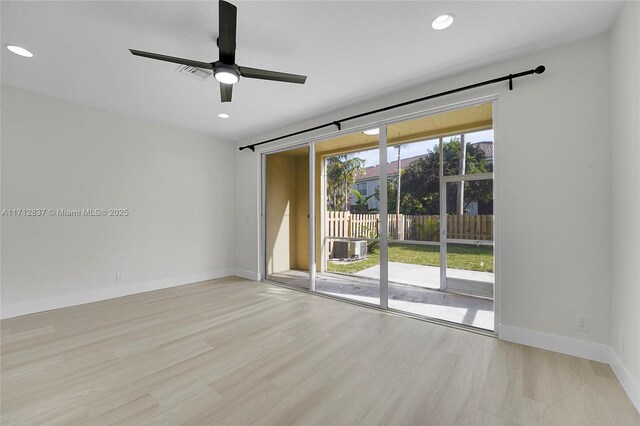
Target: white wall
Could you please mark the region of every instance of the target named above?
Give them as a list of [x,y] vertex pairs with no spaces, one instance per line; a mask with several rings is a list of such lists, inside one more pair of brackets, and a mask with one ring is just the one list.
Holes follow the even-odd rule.
[[[609,343],[610,330],[611,212],[611,172],[608,35],[603,35],[403,91],[397,94],[342,108],[336,107],[336,112],[242,142],[238,146],[341,118],[349,115],[463,85],[544,65],[548,68],[544,75],[515,80],[515,91],[509,92],[506,84],[490,86],[379,116],[385,117],[495,94],[499,96],[496,119],[496,143],[498,247],[498,272],[501,290],[498,308],[502,326],[562,336],[598,344],[604,349]],[[237,266],[249,276],[257,276],[259,269],[258,253],[259,229],[259,155],[248,150],[237,153],[236,183],[238,195],[236,199],[237,223]],[[577,315],[588,315],[591,319],[591,330],[587,332],[576,331]],[[368,119],[345,125],[367,124]]]
[[[232,274],[234,265],[233,252],[234,191],[233,178],[234,147],[230,143],[212,140],[208,137],[122,116],[2,85],[1,89],[2,209],[23,208],[129,208],[129,217],[2,217],[2,317]],[[116,284],[115,273],[122,273],[124,282]]]
[[640,2],[626,2],[623,7],[611,33],[611,61],[612,165],[612,207],[613,211],[612,272],[612,311],[611,346],[636,383],[628,385],[635,388],[635,404],[640,408],[640,334],[640,129]]

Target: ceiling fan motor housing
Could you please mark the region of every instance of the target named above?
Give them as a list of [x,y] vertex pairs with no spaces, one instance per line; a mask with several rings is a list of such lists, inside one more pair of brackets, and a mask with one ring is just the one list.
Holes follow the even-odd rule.
[[[235,64],[227,64],[220,61],[213,62],[213,69],[214,75],[218,81],[229,84],[228,82],[221,80],[219,74],[222,73],[226,73],[235,76],[237,82],[240,78],[240,71],[239,67]],[[234,83],[229,83],[232,84]]]

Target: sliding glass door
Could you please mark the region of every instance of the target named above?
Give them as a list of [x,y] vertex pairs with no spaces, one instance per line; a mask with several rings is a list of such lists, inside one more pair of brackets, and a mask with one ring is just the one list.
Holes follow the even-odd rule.
[[[319,189],[323,196],[319,201],[317,211],[322,219],[321,226],[317,233],[317,237],[322,243],[320,250],[319,268],[315,284],[316,291],[329,295],[375,305],[380,305],[380,245],[381,227],[379,206],[380,202],[379,178],[380,172],[379,129],[376,128],[315,144],[316,160],[321,177]],[[350,150],[345,150],[344,146],[350,146]]]
[[[491,114],[492,105],[488,104],[434,116],[424,117],[388,125],[388,213],[389,227],[388,262],[389,308],[417,315],[490,330],[494,329],[493,294],[493,137]],[[447,132],[438,134],[434,128],[439,123],[446,123]],[[469,117],[473,117],[473,125],[468,125]]]
[[396,122],[311,143],[303,148],[266,155],[265,213],[265,272],[268,279],[335,297],[428,318],[489,330],[494,330],[494,192],[492,103],[484,103],[442,113]]
[[410,123],[413,128],[417,123],[402,122],[388,126],[388,151],[389,166],[387,171],[388,189],[388,210],[389,232],[388,258],[389,308],[427,317],[437,316],[437,306],[441,298],[438,291],[441,287],[439,213],[440,200],[439,177],[440,172],[439,161],[439,139],[417,137],[413,140],[408,139],[406,129]]

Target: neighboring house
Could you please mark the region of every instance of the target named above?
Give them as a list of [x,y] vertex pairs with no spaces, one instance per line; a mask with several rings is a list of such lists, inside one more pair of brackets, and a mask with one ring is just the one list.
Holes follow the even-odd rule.
[[[364,197],[374,194],[379,187],[379,165],[364,168],[361,172],[356,175],[355,182],[351,190],[357,190]],[[483,141],[470,144],[481,150],[488,159],[493,159],[493,141]],[[389,180],[396,181],[398,173],[398,161],[387,162],[387,172]],[[405,170],[414,162],[425,157],[426,155],[415,156],[400,160],[400,164],[401,170]],[[375,197],[371,197],[368,201],[368,205],[369,209],[378,209],[379,202]],[[473,202],[466,207],[469,214],[477,214],[478,210],[477,203]],[[357,197],[352,193],[349,200],[349,206],[355,205],[357,201]]]
[[[374,194],[379,187],[379,176],[380,170],[379,165],[364,168],[361,172],[356,175],[355,182],[351,189],[357,190],[361,193],[363,197]],[[397,160],[387,163],[387,173],[389,180],[395,181],[397,178],[398,164]],[[426,156],[427,155],[421,155],[399,160],[401,161],[400,168],[404,170],[409,167],[412,163]],[[368,201],[369,209],[378,209],[379,202],[375,197],[371,197]],[[357,198],[353,193],[350,198],[350,205],[356,204]]]
[[484,153],[485,157],[491,160],[492,162],[493,158],[493,142],[491,141],[483,141],[481,142],[471,143],[470,145],[478,149]]

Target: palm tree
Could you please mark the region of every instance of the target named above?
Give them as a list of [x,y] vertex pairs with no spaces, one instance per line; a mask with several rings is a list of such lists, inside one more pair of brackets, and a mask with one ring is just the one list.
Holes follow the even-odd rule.
[[371,198],[375,196],[375,193],[365,197],[357,190],[353,190],[353,194],[355,195],[357,200],[354,208],[354,212],[357,213],[364,214],[369,213],[370,209],[369,208],[368,202]]
[[348,211],[348,202],[350,191],[349,189],[355,182],[356,175],[364,168],[364,160],[347,154],[327,158],[327,194],[328,200],[335,210],[339,204],[342,204],[344,211]]

